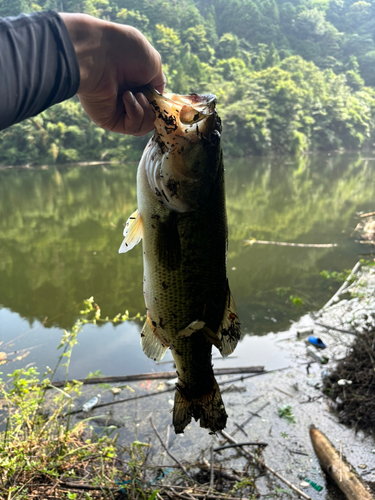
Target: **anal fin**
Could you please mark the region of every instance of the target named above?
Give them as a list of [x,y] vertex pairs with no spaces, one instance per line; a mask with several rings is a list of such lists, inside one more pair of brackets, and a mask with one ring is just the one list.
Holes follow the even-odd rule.
[[143,236],[143,225],[142,218],[137,209],[128,219],[123,232],[124,239],[119,249],[119,253],[125,253],[130,250],[139,243]]
[[142,330],[141,335],[141,344],[143,351],[146,355],[146,356],[155,361],[160,361],[163,357],[168,347],[164,339],[159,335],[155,326],[153,326],[151,318],[148,315]]

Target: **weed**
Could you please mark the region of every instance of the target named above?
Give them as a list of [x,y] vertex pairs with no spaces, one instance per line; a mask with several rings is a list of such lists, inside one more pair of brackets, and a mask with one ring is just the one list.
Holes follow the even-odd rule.
[[298,307],[300,307],[304,304],[304,300],[301,297],[293,295],[291,295],[290,294],[289,299],[292,303],[294,305]]
[[283,405],[282,407],[278,408],[278,413],[279,417],[284,419],[285,420],[289,423],[296,423],[296,421],[291,409],[291,406],[289,405]]
[[[59,348],[64,350],[54,371],[49,368],[41,379],[35,367],[15,370],[6,380],[0,379],[0,398],[3,402],[0,412],[3,422],[3,429],[0,433],[0,497],[9,500],[25,500],[31,497],[45,500],[49,498],[88,500],[107,497],[112,498],[119,489],[124,489],[131,498],[155,498],[153,488],[144,483],[142,467],[147,458],[144,443],[135,442],[127,448],[119,446],[117,442],[117,434],[113,435],[113,429],[98,436],[90,425],[90,418],[78,422],[73,425],[68,416],[72,407],[80,396],[82,383],[76,382],[66,382],[62,390],[53,386],[48,375],[53,375],[63,359],[67,379],[72,351],[77,342],[77,336],[85,323],[104,321],[119,322],[129,320],[129,314],[115,316],[115,320],[101,319],[99,307],[94,303],[94,298],[86,300],[80,317],[70,331],[64,331]],[[74,482],[83,483],[87,491],[74,489]],[[119,488],[119,484],[125,483],[130,476],[132,481]],[[128,465],[125,469],[122,465],[123,461]]]
[[341,272],[333,271],[331,272],[327,270],[324,270],[320,272],[320,276],[328,280],[333,280],[340,283],[344,282],[348,277],[351,272],[350,270],[345,270]]

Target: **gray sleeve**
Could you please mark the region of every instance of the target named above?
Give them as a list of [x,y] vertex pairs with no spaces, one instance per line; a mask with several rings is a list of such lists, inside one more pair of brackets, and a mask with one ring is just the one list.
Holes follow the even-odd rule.
[[24,15],[14,18],[0,18],[0,130],[37,114],[49,107],[73,96],[77,92],[80,81],[79,67],[74,48],[65,25],[60,16],[54,11]]

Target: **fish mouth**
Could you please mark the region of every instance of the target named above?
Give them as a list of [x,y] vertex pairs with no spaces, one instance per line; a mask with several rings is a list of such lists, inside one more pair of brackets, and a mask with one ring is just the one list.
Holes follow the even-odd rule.
[[161,94],[151,86],[146,86],[142,91],[148,99],[156,114],[155,125],[157,131],[162,137],[171,133],[178,135],[182,135],[194,142],[199,138],[205,137],[207,140],[211,134],[215,129],[220,135],[221,129],[221,123],[216,111],[216,96],[212,94],[200,94],[180,95],[172,93]]
[[205,94],[201,95],[195,94],[188,95],[168,94],[163,95],[159,93],[159,95],[164,101],[168,102],[177,109],[180,108],[179,118],[181,123],[185,125],[190,125],[208,117],[215,113],[216,100],[216,96],[212,94]]

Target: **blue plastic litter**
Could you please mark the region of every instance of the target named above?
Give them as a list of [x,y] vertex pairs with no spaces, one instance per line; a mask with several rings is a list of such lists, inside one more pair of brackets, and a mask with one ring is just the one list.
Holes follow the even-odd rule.
[[324,349],[326,346],[320,338],[313,336],[309,336],[308,338],[308,342],[316,347]]

